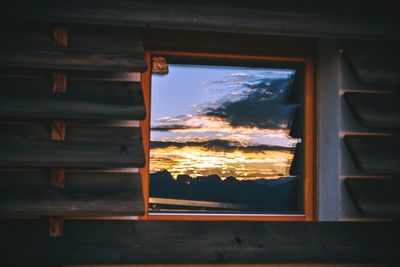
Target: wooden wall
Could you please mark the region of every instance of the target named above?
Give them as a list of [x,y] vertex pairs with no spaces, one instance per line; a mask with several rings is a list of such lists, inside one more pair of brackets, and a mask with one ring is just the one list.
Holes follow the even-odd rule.
[[[350,4],[340,5],[335,1],[325,6],[319,4],[263,1],[234,1],[228,5],[225,1],[172,1],[70,1],[5,1],[0,12],[1,16],[2,41],[0,45],[0,179],[0,257],[5,266],[38,265],[140,263],[241,263],[295,262],[302,263],[346,262],[399,264],[399,222],[328,222],[300,223],[278,222],[189,222],[111,221],[110,215],[138,215],[143,213],[141,181],[136,169],[144,165],[143,144],[138,121],[145,117],[139,74],[146,70],[140,29],[146,28],[148,47],[157,47],[159,42],[153,43],[166,29],[194,31],[198,39],[190,43],[201,50],[203,33],[213,32],[215,42],[207,49],[243,51],[247,54],[261,52],[253,43],[283,42],[285,48],[298,53],[298,46],[310,43],[308,53],[314,53],[313,40],[295,40],[285,37],[263,38],[269,35],[366,39],[400,40],[398,14],[388,5]],[[342,64],[341,80],[343,129],[341,176],[362,216],[377,218],[398,218],[398,134],[398,87],[398,53],[390,48],[351,47],[343,45],[347,61]],[[219,43],[221,35],[228,41],[231,33],[241,34],[242,40],[227,48]],[[166,35],[162,46],[185,47],[185,40],[175,40]],[[106,216],[99,220],[88,220],[91,216]],[[266,50],[275,55],[280,51]]]
[[141,31],[133,28],[30,22],[32,23],[12,22],[3,33],[4,42],[0,45],[0,216],[84,216],[141,215],[144,211],[141,177],[136,171],[145,164],[141,130],[138,122],[146,117],[139,72],[147,70],[141,38]]
[[400,138],[399,134],[400,124],[400,95],[399,84],[400,70],[398,63],[400,52],[396,43],[391,44],[379,42],[344,42],[342,46],[341,77],[340,93],[342,97],[342,106],[341,110],[342,126],[341,136],[342,140],[342,168],[341,177],[359,214],[348,208],[345,217],[352,217],[398,219],[400,215]]
[[100,4],[95,0],[82,1],[78,0],[62,1],[63,0],[43,1],[38,4],[31,1],[18,0],[20,1],[6,0],[2,10],[4,15],[2,17],[21,19],[90,24],[130,26],[166,29],[189,30],[213,32],[295,36],[364,39],[379,39],[400,40],[400,34],[398,30],[399,20],[394,3],[388,2],[380,4],[373,2],[343,1],[322,1],[318,2],[309,0],[299,2],[290,0],[272,1],[252,0],[244,1],[231,1],[227,2],[223,0],[204,0],[200,2],[196,0],[175,0],[166,2],[154,0],[136,0],[130,1],[122,0],[104,1]]
[[37,266],[69,264],[109,264],[168,263],[172,264],[191,263],[319,263],[381,263],[397,265],[400,261],[399,252],[400,228],[398,223],[359,222],[209,222],[179,221],[76,221],[66,220],[64,237],[52,238],[47,235],[48,222],[41,220],[14,221],[0,221],[0,245],[3,263],[25,264],[29,263]]

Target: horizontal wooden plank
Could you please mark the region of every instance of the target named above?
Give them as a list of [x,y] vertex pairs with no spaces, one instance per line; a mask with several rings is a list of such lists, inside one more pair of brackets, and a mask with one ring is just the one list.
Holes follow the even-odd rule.
[[0,121],[0,140],[47,140],[51,140],[51,122],[48,120],[45,121],[33,122],[7,122]]
[[[73,24],[67,25],[62,25],[67,28],[68,41],[66,46],[70,49],[78,51],[91,51],[111,53],[119,53],[137,55],[144,54],[141,33],[141,29],[129,27],[121,27],[101,25],[77,25]],[[31,23],[10,21],[6,27],[2,27],[3,38],[5,42],[0,43],[0,47],[7,48],[12,48],[25,49],[23,48],[49,49],[54,47],[54,27],[58,24],[52,23],[29,22]]]
[[[65,123],[65,140],[72,141],[81,141],[86,140],[91,141],[95,140],[100,141],[105,141],[113,143],[129,142],[141,139],[141,130],[139,127],[127,126],[118,126],[101,124],[97,125],[81,123],[74,123],[69,121]],[[11,121],[0,121],[0,140],[50,140],[50,120],[46,120],[44,121],[34,121],[30,122],[18,121],[15,122]]]
[[146,70],[146,63],[144,59],[144,52],[140,30],[133,28],[87,25],[67,25],[68,43],[66,47],[60,48],[54,47],[53,34],[55,23],[17,23],[14,21],[8,24],[7,27],[2,27],[3,36],[5,41],[0,44],[0,65],[6,66],[56,69],[69,70],[90,70],[111,71],[115,72],[122,71],[136,71],[140,72]]
[[27,78],[1,77],[0,82],[0,112],[1,116],[12,117],[29,117],[71,119],[98,119],[121,120],[139,120],[144,119],[146,113],[143,100],[141,84],[138,82],[107,82],[87,80],[67,80],[67,89],[65,94],[54,94],[52,91],[52,81],[47,79]]
[[390,179],[379,179],[369,178],[365,179],[361,178],[348,178],[344,180],[349,191],[353,201],[360,212],[363,216],[370,217],[400,218],[400,179],[396,178]]
[[80,1],[72,0],[67,2],[63,1],[47,1],[39,5],[26,1],[23,5],[10,1],[4,8],[4,17],[12,19],[50,21],[72,23],[133,26],[156,28],[181,29],[188,29],[202,31],[252,33],[276,35],[283,35],[361,39],[400,39],[397,27],[398,18],[394,10],[386,5],[366,4],[360,5],[356,3],[347,2],[343,5],[335,3],[317,3],[310,1],[299,3],[288,0],[276,1],[252,1],[248,2],[234,1],[228,5],[223,1],[208,1],[201,3],[195,0],[166,2],[142,0],[130,1],[104,1],[100,4],[96,1]]
[[72,141],[67,141],[23,140],[0,140],[0,167],[51,167],[74,168],[113,168],[136,167],[143,167],[145,162],[143,147],[141,139],[137,139],[118,143],[92,140]]
[[137,140],[141,140],[141,129],[138,127],[120,127],[98,126],[94,126],[86,124],[66,124],[66,140],[75,140],[79,141],[90,140],[95,140],[111,142],[129,142]]
[[[140,81],[140,73],[136,72],[124,72],[106,71],[102,71],[66,70],[65,73],[67,74],[68,80],[87,80],[110,81]],[[0,77],[7,77],[30,78],[38,78],[51,79],[55,70],[47,69],[21,68],[0,66]]]
[[400,94],[392,93],[365,93],[347,92],[344,94],[344,98],[352,113],[359,122],[365,126],[374,127],[400,128]]
[[67,48],[55,48],[50,49],[2,49],[0,52],[0,66],[31,68],[37,68],[61,70],[89,70],[104,71],[127,72],[144,72],[147,68],[143,52],[135,55],[128,54],[87,51],[78,51]]
[[344,141],[356,165],[363,174],[400,174],[400,138],[395,136],[345,136]]
[[0,215],[15,216],[97,216],[124,215],[142,215],[144,212],[141,178],[139,174],[127,173],[78,172],[66,172],[65,177],[66,184],[64,189],[53,189],[49,184],[49,172],[43,170],[31,171],[6,171],[0,169]]
[[400,84],[400,67],[398,63],[400,60],[400,54],[398,49],[393,50],[393,49],[387,50],[389,49],[350,49],[345,49],[345,57],[352,67],[361,82],[370,83],[395,84],[398,85]]
[[[248,34],[239,34],[225,33],[188,31],[178,30],[153,29],[149,29],[144,32],[143,41],[148,49],[156,51],[176,51],[199,52],[223,54],[263,55],[281,57],[314,57],[317,50],[317,44],[316,40],[309,38],[289,37],[285,36],[253,35],[249,38]],[[263,63],[265,68],[265,60]]]
[[400,223],[376,222],[234,222],[236,221],[221,222],[147,221],[64,221],[64,236],[59,238],[48,237],[48,222],[44,220],[10,220],[0,222],[0,231],[3,262],[37,265],[74,264],[108,264],[167,263],[175,264],[182,263],[292,263],[309,263],[313,262],[324,263],[386,263],[395,266],[399,263],[400,237]]

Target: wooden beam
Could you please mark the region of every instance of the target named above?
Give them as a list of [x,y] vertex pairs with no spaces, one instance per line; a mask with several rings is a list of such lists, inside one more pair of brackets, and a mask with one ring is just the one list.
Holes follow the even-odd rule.
[[[70,172],[66,171],[67,186],[64,188],[51,188],[48,186],[46,174],[39,171],[24,171],[10,170],[8,171],[0,171],[1,184],[0,195],[0,215],[15,216],[104,216],[131,215],[142,215],[144,209],[141,178],[140,175],[127,172],[123,173],[106,173],[91,171]],[[53,223],[59,224],[61,218],[56,218]],[[50,224],[56,229],[60,227]]]
[[137,55],[125,54],[93,52],[89,51],[76,51],[69,48],[50,48],[48,49],[2,49],[0,52],[0,66],[32,68],[52,69],[65,70],[82,70],[105,71],[138,72],[145,71],[147,67],[142,54]]
[[0,167],[38,167],[61,168],[113,168],[136,167],[142,167],[145,161],[142,143],[140,139],[125,142],[115,143],[95,140],[69,141],[60,142],[56,141],[36,141],[22,140],[18,141],[14,140],[0,141]]
[[76,264],[130,264],[145,263],[149,264],[162,263],[180,264],[187,263],[295,263],[379,263],[397,266],[400,260],[398,252],[400,248],[400,223],[376,222],[232,222],[132,221],[65,221],[65,232],[63,238],[57,239],[47,237],[47,222],[42,220],[12,220],[0,222],[1,244],[4,262],[35,265]]
[[[54,192],[52,188],[52,191],[43,191],[36,194],[34,193],[31,194],[22,192],[13,196],[5,194],[0,197],[2,201],[0,209],[0,214],[7,216],[65,216],[120,216],[143,215],[143,203],[141,199],[141,195],[139,190],[122,192],[108,193],[106,195],[99,193],[75,193],[71,194],[59,192]],[[62,235],[62,232],[58,232],[57,235]],[[61,220],[55,220],[56,224]]]
[[52,168],[50,171],[50,183],[51,187],[56,188],[64,188],[65,186],[65,174],[64,169],[56,168]]
[[51,140],[59,140],[61,141],[65,139],[65,122],[62,120],[52,120],[51,125]]
[[59,237],[63,235],[64,227],[64,218],[60,216],[52,216],[54,217],[49,217],[49,235],[52,237]]
[[[55,189],[61,188],[65,188],[65,173],[64,169],[58,168],[50,168],[50,186]],[[63,230],[64,218],[60,216],[55,217],[49,217],[49,235],[53,237],[59,237],[63,235]],[[65,122],[61,120],[52,120],[51,125],[51,140],[57,140],[61,141],[65,139]]]
[[42,23],[37,21],[23,22],[18,22],[14,20],[8,22],[6,27],[2,29],[2,37],[7,41],[0,44],[1,48],[16,48],[20,49],[35,48],[47,49],[57,47],[67,47],[75,51],[88,51],[105,53],[112,53],[143,56],[144,52],[141,35],[141,29],[128,27],[97,25],[77,24],[64,24],[54,26],[54,23]]
[[57,46],[62,47],[67,47],[68,45],[68,27],[64,25],[60,26],[61,25],[58,25],[54,27],[53,34],[54,45],[57,47]]
[[[67,89],[67,75],[65,72],[55,71],[53,74],[53,93],[57,95],[65,94]],[[53,32],[54,47],[67,47],[68,43],[68,28],[65,26],[55,26]],[[52,168],[50,171],[50,186],[55,189],[64,188],[65,186],[65,173],[64,169],[56,168]],[[55,119],[51,121],[51,140],[61,141],[65,140],[65,121],[63,120]],[[64,218],[60,216],[54,217],[49,217],[49,235],[53,237],[59,237],[63,235]]]
[[[12,117],[30,117],[60,119],[119,120],[142,120],[146,115],[143,99],[141,85],[139,82],[110,82],[87,80],[68,80],[68,91],[62,94],[56,94],[52,93],[53,85],[45,79],[32,78],[0,77],[0,85],[2,89],[0,93],[0,112],[3,117],[7,116]],[[66,77],[56,77],[54,85],[63,88],[66,86]]]
[[260,55],[282,57],[314,57],[317,50],[317,44],[316,40],[309,38],[290,37],[262,35],[252,35],[250,38],[248,34],[223,33],[209,32],[203,32],[176,30],[155,29],[148,29],[144,32],[143,41],[146,48],[155,51],[205,52],[221,54]]
[[[66,141],[93,141],[113,143],[118,145],[121,143],[130,143],[141,138],[140,128],[135,125],[134,126],[132,121],[124,121],[120,122],[116,121],[108,122],[110,121],[90,121],[90,125],[85,121],[78,121],[68,120],[65,125],[65,137]],[[24,140],[50,140],[49,127],[49,123],[47,119],[32,119],[26,118],[19,120],[12,118],[0,120],[0,140],[13,140],[17,141]]]
[[65,72],[55,71],[57,72],[53,72],[53,90],[52,88],[53,93],[64,94],[66,93],[67,85],[67,75]]
[[[66,73],[60,72],[53,72],[53,93],[58,94],[65,94],[67,86],[67,80]],[[65,140],[65,121],[56,119],[51,121],[51,140],[61,141]],[[64,188],[65,184],[64,176],[64,170],[57,168],[55,169],[51,169],[50,181],[50,185],[55,188]],[[61,28],[54,31],[54,36],[56,43],[60,43],[60,45],[66,45],[68,40],[66,35],[68,30],[65,28]],[[58,219],[54,221],[59,221]]]
[[[89,71],[79,71],[69,70],[64,72],[67,74],[69,80],[82,80],[105,81],[119,81],[132,82],[140,80],[140,73],[132,72],[124,72],[102,71],[95,71],[97,72]],[[31,78],[46,78],[52,75],[53,71],[51,71],[44,69],[36,69],[14,68],[0,67],[0,77],[8,77]]]
[[400,39],[398,28],[398,17],[391,5],[362,4],[344,2],[340,4],[336,2],[326,3],[316,3],[312,1],[304,1],[298,3],[290,0],[274,1],[253,1],[243,2],[237,1],[227,4],[223,1],[204,1],[200,3],[194,0],[189,0],[184,2],[176,0],[167,2],[138,0],[134,1],[105,1],[100,5],[94,0],[85,2],[73,0],[67,2],[58,0],[59,1],[47,1],[39,5],[27,1],[22,5],[12,2],[5,6],[5,16],[13,19],[50,21],[72,23],[131,26],[137,26],[154,28],[187,29],[202,31],[229,32],[260,34],[342,38],[361,39]]

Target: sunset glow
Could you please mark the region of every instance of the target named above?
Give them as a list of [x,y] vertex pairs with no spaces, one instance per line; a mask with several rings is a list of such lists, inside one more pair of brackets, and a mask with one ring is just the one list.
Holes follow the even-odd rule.
[[184,142],[196,140],[200,141],[216,139],[220,139],[238,142],[239,143],[244,146],[249,145],[259,144],[275,146],[293,147],[302,140],[289,137],[289,129],[261,129],[257,127],[232,127],[226,119],[203,116],[197,116],[187,115],[177,118],[164,117],[159,119],[153,123],[153,129],[165,127],[168,131],[159,131],[153,130],[151,137],[153,141],[171,141]]
[[186,174],[193,177],[200,176],[205,176],[213,174],[217,174],[222,178],[233,176],[239,179],[258,179],[262,178],[271,179],[278,178],[282,176],[289,176],[289,172],[290,164],[293,158],[293,154],[290,150],[282,151],[271,151],[267,150],[255,152],[245,152],[238,149],[233,152],[218,151],[200,147],[185,146],[181,148],[170,146],[165,148],[157,148],[152,150],[151,157],[151,172],[167,170],[175,177],[180,174]]
[[289,170],[294,156],[294,149],[301,139],[289,136],[293,115],[298,105],[286,104],[294,72],[293,70],[282,70],[226,67],[170,65],[170,74],[161,77],[153,75],[150,165],[150,174],[166,170],[176,179],[177,175],[188,175],[192,178],[216,174],[222,179],[232,176],[239,180],[274,179],[290,176]]

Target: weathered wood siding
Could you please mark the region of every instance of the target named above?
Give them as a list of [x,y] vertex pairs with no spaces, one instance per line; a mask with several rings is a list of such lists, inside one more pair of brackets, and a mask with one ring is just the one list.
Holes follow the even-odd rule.
[[[61,25],[53,23],[21,22],[11,22],[4,30],[0,56],[0,216],[86,216],[141,215],[144,211],[141,177],[136,172],[145,162],[141,131],[138,122],[146,117],[139,72],[147,69],[141,37],[141,31],[134,28],[82,25]],[[54,187],[54,172],[61,178],[61,185]],[[54,36],[64,32],[64,37]]]
[[2,262],[6,263],[39,265],[76,264],[168,263],[176,264],[181,263],[294,263],[341,263],[345,262],[372,263],[376,262],[396,265],[400,261],[399,253],[400,228],[398,223],[386,223],[383,228],[382,223],[374,222],[370,223],[316,222],[197,222],[183,221],[179,222],[147,221],[66,221],[64,237],[52,238],[47,235],[48,222],[41,220],[27,220],[25,221],[10,221],[0,222],[0,245],[2,249]]
[[83,1],[77,0],[63,1],[59,0],[45,1],[41,5],[28,1],[15,1],[7,0],[4,6],[4,16],[21,19],[75,23],[130,26],[170,29],[255,34],[341,38],[353,38],[366,39],[370,38],[385,39],[400,39],[398,28],[399,20],[393,4],[378,4],[374,2],[360,4],[356,1],[338,1],[326,2],[304,1],[300,2],[288,0],[274,1],[266,1],[252,0],[244,2],[240,1],[227,2],[222,0],[202,1],[193,0],[165,2],[150,0],[123,1],[125,0],[104,1],[100,4],[95,0]]

